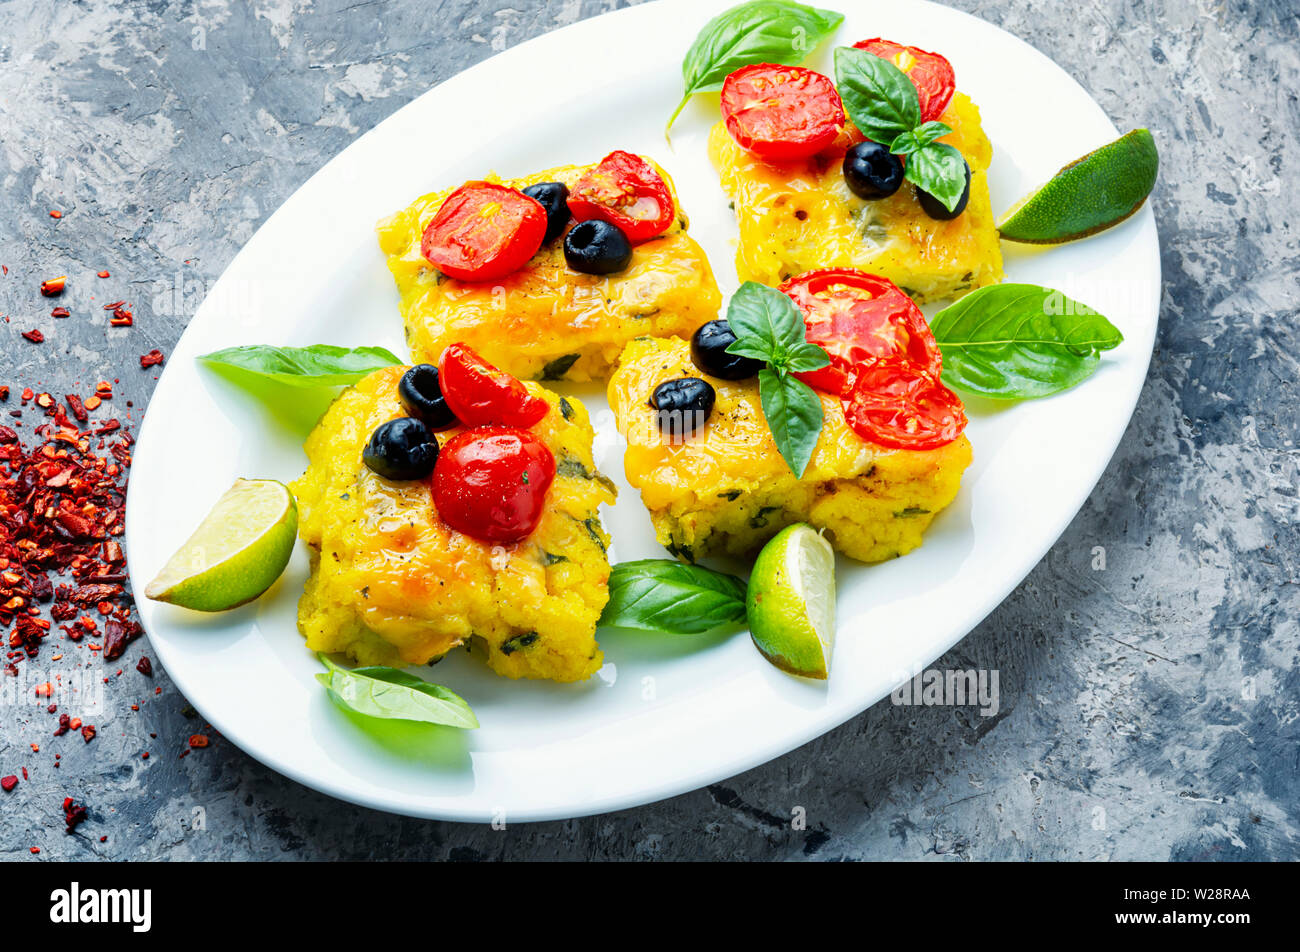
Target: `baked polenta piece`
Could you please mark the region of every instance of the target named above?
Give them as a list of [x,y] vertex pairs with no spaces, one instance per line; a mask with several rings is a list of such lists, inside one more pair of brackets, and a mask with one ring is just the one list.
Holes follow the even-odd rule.
[[[802,521],[824,530],[835,549],[863,562],[876,562],[903,555],[920,545],[925,528],[958,493],[961,476],[973,456],[966,436],[934,450],[891,450],[864,441],[846,422],[839,400],[821,393],[825,426],[802,479],[794,476],[779,453],[763,414],[756,379],[730,381],[701,374],[693,363],[688,342],[671,338],[638,340],[629,344],[609,385],[609,402],[628,444],[624,465],[629,483],[640,491],[661,545],[687,561],[715,554],[745,555],[754,551],[786,525]],[[705,428],[690,440],[675,442],[662,435],[648,397],[660,383],[683,377],[702,377],[716,390],[716,402]]]
[[[608,276],[579,273],[566,264],[562,236],[546,243],[523,267],[498,280],[477,283],[459,280],[440,273],[421,253],[422,233],[453,189],[429,194],[378,224],[379,241],[400,292],[408,345],[415,360],[435,363],[444,347],[453,342],[464,342],[497,367],[523,379],[587,381],[606,378],[626,342],[639,335],[690,335],[698,326],[714,318],[722,299],[705,253],[687,232],[688,223],[667,173],[650,163],[666,185],[677,214],[664,233],[634,245],[629,266]],[[515,180],[489,176],[487,181],[519,189],[543,182],[561,182],[570,188],[594,166],[563,166]]]
[[740,240],[735,264],[739,278],[776,286],[793,275],[816,269],[850,267],[889,278],[919,303],[953,297],[1003,279],[1002,257],[990,201],[986,174],[993,149],[981,128],[978,107],[963,93],[956,93],[940,119],[954,130],[937,141],[957,147],[971,167],[970,201],[964,212],[948,222],[928,217],[909,182],[887,199],[862,200],[850,191],[842,175],[843,143],[809,158],[773,165],[737,144],[721,121],[711,131],[708,150],[737,214]]
[[[578,681],[591,676],[603,663],[593,632],[608,595],[608,538],[598,518],[598,505],[615,501],[614,486],[596,471],[592,456],[593,431],[582,403],[561,398],[534,384],[526,384],[530,393],[551,403],[546,416],[531,429],[553,454],[557,469],[538,527],[515,545],[491,545],[455,531],[442,522],[433,506],[429,480],[391,481],[372,472],[362,461],[362,449],[377,426],[405,414],[396,389],[406,367],[378,370],[338,396],[307,440],[308,469],[291,487],[299,503],[301,536],[311,549],[311,574],[299,607],[299,625],[313,651],[345,654],[363,664],[406,665],[432,662],[456,646],[472,641],[485,650],[488,666],[505,677]],[[437,434],[444,444],[460,430]]]

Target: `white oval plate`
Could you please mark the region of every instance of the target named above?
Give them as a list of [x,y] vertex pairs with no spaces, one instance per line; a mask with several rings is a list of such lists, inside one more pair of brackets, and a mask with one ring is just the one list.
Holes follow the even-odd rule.
[[[457,651],[428,675],[469,699],[483,726],[472,733],[396,723],[374,731],[333,705],[312,676],[320,669],[295,628],[295,606],[307,569],[302,546],[281,581],[263,599],[234,612],[206,617],[142,600],[138,608],[154,649],[180,690],[225,737],[271,767],[317,790],[370,807],[421,817],[521,821],[586,815],[654,801],[736,774],[795,748],[857,714],[947,650],[999,603],[1042,557],[1081,506],[1105,467],[1134,408],[1152,352],[1160,287],[1157,233],[1149,207],[1124,225],[1089,240],[1044,252],[1005,250],[1007,279],[1049,285],[1106,313],[1127,337],[1086,384],[1057,397],[998,410],[974,407],[968,432],[976,453],[956,502],[934,523],[921,550],[872,568],[840,560],[839,634],[827,685],[788,678],[764,662],[746,636],[681,638],[601,632],[607,666],[585,686],[505,681]],[[680,94],[680,59],[699,26],[728,3],[673,0],[631,8],[572,25],[496,56],[431,90],[349,146],[278,209],[233,260],[170,355],[140,432],[127,503],[127,540],[135,579],[150,579],[236,476],[294,479],[304,467],[302,422],[286,407],[269,408],[195,363],[196,355],[238,343],[382,345],[404,354],[396,292],[374,238],[373,223],[420,194],[496,171],[509,177],[561,164],[595,161],[615,147],[650,154],[669,170],[725,293],[734,290],[734,222],[704,149],[717,98],[699,97],[679,119],[670,151],[661,131]],[[1083,89],[1045,56],[988,23],[934,4],[891,1],[853,7],[837,36],[810,63],[828,70],[831,47],[878,34],[946,54],[964,90],[977,102],[995,151],[991,179],[994,209],[1005,208],[1067,161],[1117,136],[1117,130]],[[600,388],[574,388],[599,423],[598,464],[621,485],[620,502],[605,513],[614,561],[663,556],[637,494],[623,482],[622,449]]]

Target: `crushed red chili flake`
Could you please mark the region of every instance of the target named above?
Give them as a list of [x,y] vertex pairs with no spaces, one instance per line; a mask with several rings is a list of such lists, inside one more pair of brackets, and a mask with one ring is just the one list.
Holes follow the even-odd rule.
[[122,304],[113,309],[113,315],[110,321],[110,326],[132,326],[133,320],[133,312],[129,310]]
[[45,338],[43,332],[38,329],[32,329],[21,334],[22,337],[35,344],[40,344],[44,342]]
[[31,854],[39,854],[41,851],[39,847],[33,846],[28,849]]
[[76,827],[82,823],[88,818],[86,805],[77,804],[72,797],[66,797],[63,803],[64,820],[66,825],[66,832],[70,833],[74,832]]
[[5,792],[11,792],[16,786],[18,782],[18,777],[15,775],[11,775],[0,778],[0,788]]
[[146,369],[150,367],[163,364],[165,357],[161,350],[155,349],[139,357],[141,369]]
[[63,217],[63,213],[58,210],[49,210],[49,216],[54,219],[60,219]]
[[68,308],[60,306],[52,309],[51,316],[55,318],[70,318],[71,312]]
[[69,715],[65,713],[59,715],[59,726],[53,731],[53,736],[61,736],[67,733],[71,726]]
[[152,665],[148,656],[142,656],[137,663],[136,668],[138,672],[147,677],[152,677],[153,673]]
[[81,398],[75,394],[66,394],[65,399],[75,419],[79,422],[85,422],[88,418],[88,414],[85,406]]
[[189,737],[189,748],[206,748],[209,744],[209,739],[206,735],[198,734],[194,734]]
[[67,280],[66,275],[42,281],[40,287],[40,292],[43,296],[50,297],[54,297],[63,293],[65,289]]
[[96,737],[96,727],[93,725],[86,725],[81,728],[81,733],[86,744],[88,744]]
[[105,270],[100,270],[102,271],[97,272],[97,276],[102,279],[109,278],[111,276],[109,271]]

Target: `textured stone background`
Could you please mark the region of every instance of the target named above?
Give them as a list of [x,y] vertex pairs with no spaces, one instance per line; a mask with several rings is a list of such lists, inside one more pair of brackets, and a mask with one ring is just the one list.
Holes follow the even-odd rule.
[[[1159,343],[1139,408],[1119,451],[1083,513],[1018,590],[937,667],[998,667],[1003,711],[989,720],[961,708],[896,708],[886,702],[792,754],[711,788],[626,813],[505,830],[408,820],[346,806],[285,780],[222,741],[181,761],[175,755],[198,725],[181,714],[187,704],[160,672],[161,696],[129,679],[111,691],[96,742],[50,744],[51,717],[0,711],[0,773],[28,765],[32,780],[0,799],[0,853],[45,858],[475,858],[1300,859],[1300,688],[1297,569],[1297,251],[1295,182],[1300,181],[1300,31],[1295,0],[1107,0],[1071,5],[1026,0],[960,0],[954,3],[1043,49],[1090,90],[1120,127],[1150,126],[1163,153],[1156,204],[1165,281]],[[329,157],[422,91],[488,55],[618,3],[310,0],[96,2],[0,1],[0,237],[3,382],[68,393],[77,384],[121,377],[113,412],[140,414],[155,380],[135,359],[153,347],[170,350],[198,298],[262,221]],[[55,322],[32,290],[41,277],[71,272],[73,319]],[[90,296],[136,302],[136,326],[113,330]],[[68,793],[90,803],[91,822],[65,836],[58,806]],[[808,808],[808,830],[788,828],[792,804]],[[50,339],[35,347],[18,335],[34,326]],[[1106,548],[1106,571],[1091,568],[1096,545]],[[122,661],[149,650],[142,640]]]

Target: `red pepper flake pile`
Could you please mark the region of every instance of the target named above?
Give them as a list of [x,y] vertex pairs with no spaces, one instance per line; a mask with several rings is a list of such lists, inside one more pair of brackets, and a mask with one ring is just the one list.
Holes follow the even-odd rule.
[[[79,621],[59,627],[74,642],[97,630],[97,623],[85,613],[94,608],[104,619],[104,657],[116,658],[142,631],[131,618],[132,600],[126,588],[127,567],[119,536],[123,535],[126,480],[134,439],[124,431],[114,440],[107,435],[120,427],[115,419],[82,431],[77,424],[89,416],[82,400],[67,397],[72,414],[48,394],[34,395],[29,387],[23,391],[24,402],[34,399],[47,418],[34,428],[38,444],[26,448],[14,430],[0,425],[0,638],[9,624],[5,670],[14,675],[19,660],[36,657],[42,640],[50,634],[52,623]],[[49,619],[42,617],[42,605],[49,605]]]
[[50,297],[55,297],[61,295],[65,289],[67,279],[66,275],[42,281],[40,287],[40,292],[43,296]]
[[66,832],[71,833],[75,831],[76,827],[87,820],[87,808],[83,805],[76,803],[73,797],[66,797],[63,803],[63,809]]
[[150,367],[162,364],[164,361],[164,355],[162,351],[155,349],[139,357],[141,369],[146,369]]

